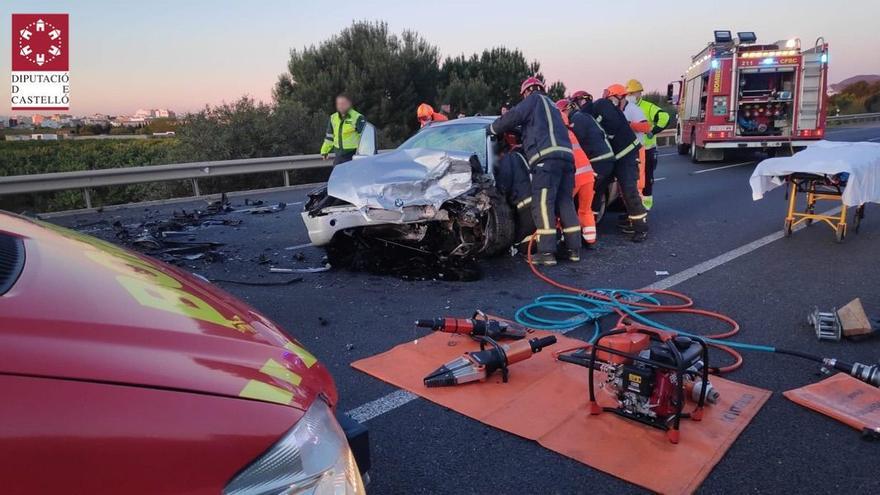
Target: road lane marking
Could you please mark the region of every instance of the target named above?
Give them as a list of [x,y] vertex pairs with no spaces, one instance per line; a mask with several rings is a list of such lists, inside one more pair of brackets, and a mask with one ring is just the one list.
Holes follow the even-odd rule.
[[667,156],[678,155],[679,153],[674,152],[672,153],[667,153],[659,154],[656,156],[660,157]]
[[876,137],[874,138],[869,138],[868,141],[880,141],[880,137]]
[[658,182],[664,180],[668,179],[666,178],[668,177],[659,177],[661,178],[656,178],[655,177],[654,182]]
[[[666,290],[754,251],[766,245],[783,238],[784,234],[781,229],[773,233],[729,251],[644,287],[639,290],[655,289]],[[346,414],[361,423],[368,421],[408,403],[419,397],[405,390],[400,389],[351,410]],[[841,207],[839,206],[822,213],[824,215],[835,215],[840,212]],[[797,231],[806,228],[806,224],[801,223],[792,230]],[[562,330],[560,333],[566,333],[576,328]]]
[[706,169],[701,169],[690,173],[689,175],[695,175],[714,171],[719,170],[742,166],[756,163],[753,161],[748,161],[744,162],[733,164],[712,168]]
[[350,417],[356,421],[363,423],[415,400],[418,396],[408,391],[401,389],[397,390],[371,402],[366,403],[347,412]]

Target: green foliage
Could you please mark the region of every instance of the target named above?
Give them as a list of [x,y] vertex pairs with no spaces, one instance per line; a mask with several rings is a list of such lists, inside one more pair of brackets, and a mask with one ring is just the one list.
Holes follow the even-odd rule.
[[[402,141],[418,127],[414,110],[423,101],[433,102],[437,93],[439,51],[414,32],[406,31],[399,36],[389,33],[386,23],[356,22],[339,34],[320,44],[299,50],[292,50],[287,73],[281,76],[273,92],[278,103],[298,102],[306,108],[326,116],[333,111],[334,97],[343,92],[353,99],[354,108],[366,116],[387,139],[396,142]],[[321,139],[311,143],[305,150],[317,152]]]
[[[82,140],[0,142],[0,176],[22,175],[162,164],[173,162],[178,142],[173,139],[152,139],[100,140]],[[63,191],[44,195],[6,196],[0,197],[0,208],[16,211],[24,209],[49,210],[61,210],[83,207],[81,192],[75,191]],[[187,194],[180,184],[161,183],[124,186],[99,191],[96,197],[96,204],[109,204],[143,200]]]
[[880,111],[880,81],[869,83],[865,81],[859,81],[845,87],[841,92],[831,96],[829,100],[828,111],[828,115],[835,115],[839,112],[842,115],[863,113]]

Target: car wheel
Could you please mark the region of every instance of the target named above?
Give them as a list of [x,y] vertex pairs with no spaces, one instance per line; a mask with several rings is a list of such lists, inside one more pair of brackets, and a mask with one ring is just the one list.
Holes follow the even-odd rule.
[[513,210],[505,200],[498,195],[492,195],[492,200],[493,206],[486,213],[486,226],[485,228],[486,242],[483,252],[487,255],[491,256],[506,252],[514,242],[515,232],[515,224]]
[[[599,211],[595,212],[595,221],[597,225],[603,218],[608,207],[608,198],[610,197],[608,191],[614,184],[613,182],[608,190],[600,192],[601,196],[598,201],[600,205]],[[594,199],[594,205],[596,202]]]

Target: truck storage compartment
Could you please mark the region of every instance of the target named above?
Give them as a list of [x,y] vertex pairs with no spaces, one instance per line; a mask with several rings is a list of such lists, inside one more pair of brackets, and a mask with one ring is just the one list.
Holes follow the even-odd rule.
[[794,96],[796,88],[796,72],[794,67],[775,67],[759,68],[744,68],[739,73],[737,101],[737,136],[791,136],[794,105]]

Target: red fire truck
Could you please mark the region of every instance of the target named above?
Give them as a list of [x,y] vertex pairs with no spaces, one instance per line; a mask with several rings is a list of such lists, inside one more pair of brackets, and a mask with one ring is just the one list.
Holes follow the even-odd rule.
[[740,32],[734,37],[730,31],[715,31],[714,41],[692,58],[692,63],[680,81],[669,83],[667,98],[679,108],[676,141],[679,154],[689,154],[694,162],[723,160],[725,151],[736,149],[761,149],[770,154],[795,152],[812,142],[823,138],[825,126],[828,44],[820,37],[812,48],[802,50],[800,39],[783,40],[770,44],[758,44],[754,32]]

